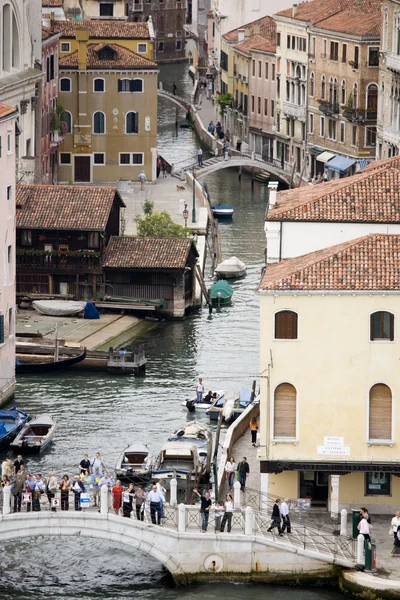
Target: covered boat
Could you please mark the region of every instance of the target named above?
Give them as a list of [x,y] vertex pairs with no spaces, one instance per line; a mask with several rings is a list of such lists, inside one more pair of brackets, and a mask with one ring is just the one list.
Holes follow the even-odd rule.
[[222,410],[223,420],[226,422],[233,421],[248,407],[252,400],[252,390],[249,388],[241,388],[238,390],[234,390],[226,392],[223,403],[222,401],[217,401],[207,412],[211,420],[218,420],[219,414]]
[[193,421],[182,426],[167,440],[170,442],[185,442],[190,441],[196,444],[198,451],[198,456],[199,462],[202,467],[201,477],[208,477],[210,472],[211,466],[212,440],[212,435],[209,430],[197,421]]
[[234,256],[230,258],[223,261],[216,267],[215,272],[219,278],[224,279],[228,279],[241,277],[246,274],[246,265],[241,260]]
[[234,208],[230,205],[215,205],[210,207],[214,216],[220,218],[228,218],[232,217],[234,213]]
[[210,291],[211,301],[213,306],[220,306],[230,304],[233,293],[233,289],[227,281],[223,279],[221,279],[215,283],[211,286]]
[[46,362],[21,362],[22,355],[16,362],[16,374],[36,374],[44,372],[57,371],[63,370],[74,364],[76,364],[82,361],[86,358],[86,348],[76,356],[61,358],[55,361],[54,359]]
[[8,448],[15,437],[29,419],[29,415],[25,412],[18,409],[16,405],[12,409],[6,410],[0,410],[0,448]]
[[41,314],[45,315],[54,316],[74,316],[85,310],[86,302],[84,301],[54,300],[38,300],[32,302],[32,305],[35,310]]
[[194,412],[196,410],[206,410],[210,408],[214,403],[224,395],[224,391],[214,391],[216,392],[211,391],[211,396],[210,392],[203,394],[201,402],[198,400],[197,395],[189,399],[184,400],[181,405],[186,407],[190,412]]
[[115,468],[116,478],[117,479],[124,483],[145,483],[150,479],[152,470],[152,457],[149,449],[145,444],[138,442],[126,447],[119,457]]
[[38,453],[46,447],[53,439],[56,429],[56,421],[48,414],[43,414],[25,424],[12,443],[11,446],[15,451],[22,452],[26,451],[27,452]]

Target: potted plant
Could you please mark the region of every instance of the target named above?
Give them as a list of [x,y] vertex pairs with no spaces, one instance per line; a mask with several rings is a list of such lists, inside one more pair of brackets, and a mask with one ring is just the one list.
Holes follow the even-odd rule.
[[353,103],[353,97],[350,93],[346,104],[344,105],[342,113],[345,118],[350,119],[354,116]]

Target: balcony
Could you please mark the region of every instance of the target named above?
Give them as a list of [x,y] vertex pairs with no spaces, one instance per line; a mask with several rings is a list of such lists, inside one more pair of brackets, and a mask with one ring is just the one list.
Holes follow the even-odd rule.
[[101,270],[102,258],[100,252],[82,251],[67,251],[63,252],[55,251],[48,252],[39,250],[23,249],[18,248],[16,252],[16,262],[17,268],[20,267],[32,268],[46,271],[61,270],[67,270],[79,272],[84,272],[88,271]]
[[339,114],[339,104],[337,103],[331,103],[324,101],[320,101],[319,106],[319,110],[326,115],[330,115],[331,116]]
[[348,109],[344,108],[342,115],[349,121],[354,122],[358,122],[377,121],[377,109],[368,110],[362,109]]
[[59,132],[57,131],[55,131],[51,133],[50,144],[51,147],[56,147],[64,140],[64,136]]
[[398,72],[400,72],[400,55],[399,55],[392,53],[387,53],[386,56],[386,65],[388,69]]
[[305,121],[306,119],[306,108],[307,107],[294,104],[288,102],[284,102],[283,105],[283,112],[288,116],[293,117],[301,121]]
[[142,12],[143,10],[143,2],[134,2],[132,5],[132,11],[135,12]]

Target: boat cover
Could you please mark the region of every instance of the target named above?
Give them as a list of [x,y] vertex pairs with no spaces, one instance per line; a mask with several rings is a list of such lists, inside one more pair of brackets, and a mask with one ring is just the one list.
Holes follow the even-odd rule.
[[20,414],[18,410],[14,409],[9,409],[11,410],[0,410],[0,419],[9,419],[16,420],[19,416]]
[[32,305],[35,310],[41,314],[45,315],[54,316],[72,316],[78,314],[85,309],[86,302],[71,301],[59,300],[41,300],[39,301],[33,301]]
[[0,437],[2,437],[6,435],[7,434],[7,430],[4,422],[2,421],[0,421]]
[[225,299],[230,298],[233,294],[233,289],[230,285],[226,280],[221,279],[221,280],[212,285],[210,292],[211,292],[211,298],[213,299],[217,299],[217,294],[221,292],[221,298]]
[[100,319],[100,315],[99,312],[92,302],[87,302],[84,309],[84,319]]
[[220,263],[215,270],[216,273],[222,272],[225,273],[235,273],[240,272],[246,269],[246,265],[241,260],[236,257],[232,257],[225,260]]

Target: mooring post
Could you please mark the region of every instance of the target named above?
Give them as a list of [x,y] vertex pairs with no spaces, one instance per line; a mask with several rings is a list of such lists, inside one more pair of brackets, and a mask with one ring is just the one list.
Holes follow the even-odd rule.
[[357,563],[360,564],[364,565],[365,558],[364,557],[364,543],[365,539],[363,535],[359,534],[357,538]]
[[249,506],[247,506],[245,510],[245,535],[252,535],[253,533],[253,509]]
[[347,536],[347,514],[348,514],[346,509],[342,509],[341,511],[340,528],[340,535]]
[[177,479],[173,477],[170,481],[170,505],[172,506],[176,506],[177,504]]
[[11,510],[11,487],[7,484],[3,489],[3,515],[6,515],[10,514]]
[[236,481],[234,484],[234,508],[240,508],[241,506],[241,485],[239,481]]
[[102,485],[101,490],[101,496],[100,511],[102,515],[107,515],[108,513],[108,489],[107,485]]
[[178,532],[185,532],[186,525],[185,512],[185,506],[182,502],[178,507]]

